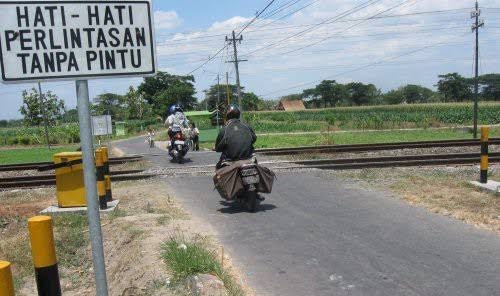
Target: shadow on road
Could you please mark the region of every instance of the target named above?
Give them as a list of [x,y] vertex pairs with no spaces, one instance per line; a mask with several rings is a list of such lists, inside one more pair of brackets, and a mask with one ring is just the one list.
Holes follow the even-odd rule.
[[[221,201],[220,204],[225,207],[217,210],[219,212],[225,214],[236,214],[241,213],[248,212],[246,209],[236,202],[233,202]],[[257,212],[265,212],[273,210],[277,208],[278,207],[272,204],[260,204],[260,205]]]
[[[190,163],[194,162],[189,158],[184,158],[182,162],[182,164]],[[179,164],[178,163],[176,160],[175,162],[173,158],[171,158],[170,160],[170,164],[171,163]]]

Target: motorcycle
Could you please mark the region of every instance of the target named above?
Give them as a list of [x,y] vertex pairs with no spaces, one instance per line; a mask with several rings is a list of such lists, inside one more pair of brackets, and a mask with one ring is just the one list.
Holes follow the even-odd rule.
[[259,195],[257,191],[257,187],[260,181],[260,177],[259,173],[255,164],[247,164],[240,167],[239,172],[242,182],[244,186],[244,190],[236,197],[236,201],[242,206],[246,207],[248,211],[252,212],[256,212],[259,206],[262,199]]
[[173,159],[174,161],[180,163],[178,164],[182,164],[184,160],[184,158],[187,153],[189,149],[189,147],[186,142],[186,140],[180,128],[178,129],[172,129],[173,134],[173,138],[174,139],[169,142],[169,154]]

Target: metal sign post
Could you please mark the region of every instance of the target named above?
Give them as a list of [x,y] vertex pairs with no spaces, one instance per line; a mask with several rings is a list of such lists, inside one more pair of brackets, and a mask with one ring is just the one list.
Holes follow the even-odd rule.
[[76,87],[81,144],[83,155],[84,179],[88,209],[88,219],[96,286],[96,295],[107,296],[108,292],[97,193],[96,177],[91,118],[89,110],[89,100],[88,79],[146,76],[155,74],[157,69],[155,47],[152,4],[150,0],[49,0],[22,0],[12,1],[0,1],[0,57],[1,79],[3,83],[17,83],[71,80],[76,80]]
[[99,210],[99,206],[97,198],[96,172],[93,145],[93,140],[91,123],[89,95],[88,88],[88,82],[85,80],[77,80],[76,87],[79,120],[80,126],[80,136],[83,158],[84,180],[86,191],[86,197],[88,213],[89,231],[91,240],[96,286],[96,295],[108,295],[105,266]]

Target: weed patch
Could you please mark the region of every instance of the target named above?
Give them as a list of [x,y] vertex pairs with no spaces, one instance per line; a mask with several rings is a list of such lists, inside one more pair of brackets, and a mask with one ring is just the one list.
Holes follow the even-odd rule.
[[223,269],[217,260],[215,252],[210,251],[202,240],[188,241],[184,239],[173,238],[162,245],[162,256],[164,261],[172,271],[173,279],[173,284],[182,284],[190,276],[198,274],[211,274],[215,275],[221,279],[231,295],[244,295],[242,289],[234,281],[231,275]]

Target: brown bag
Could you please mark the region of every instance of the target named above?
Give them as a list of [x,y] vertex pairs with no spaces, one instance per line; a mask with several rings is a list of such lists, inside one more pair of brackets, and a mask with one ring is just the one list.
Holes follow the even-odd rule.
[[[215,187],[223,199],[232,200],[242,192],[245,188],[240,175],[239,170],[242,165],[250,163],[246,160],[235,162],[229,166],[217,170],[213,180]],[[266,193],[271,193],[274,181],[276,177],[274,173],[268,168],[256,165],[260,177],[260,181],[257,187],[257,192]]]
[[261,193],[265,193],[267,194],[272,192],[273,185],[276,178],[276,177],[275,173],[270,170],[269,168],[257,165],[257,169],[259,173],[260,179],[260,181],[257,187],[257,191]]

